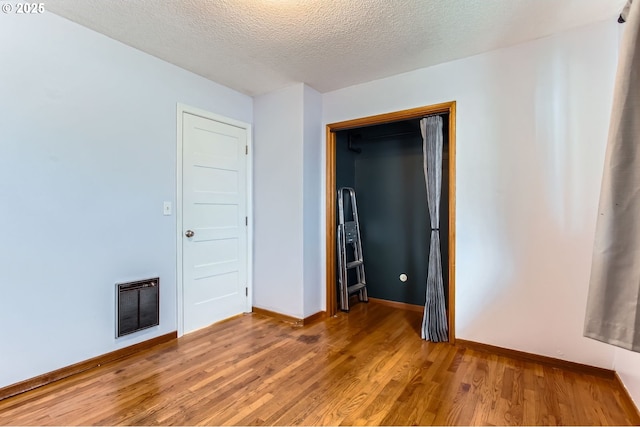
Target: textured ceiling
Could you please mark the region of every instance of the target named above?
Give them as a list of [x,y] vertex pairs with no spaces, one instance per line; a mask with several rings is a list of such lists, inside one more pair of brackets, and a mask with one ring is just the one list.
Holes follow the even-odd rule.
[[325,92],[508,46],[586,24],[616,17],[626,0],[47,0],[48,10],[178,66],[249,95],[261,94],[298,82],[304,82],[321,92]]

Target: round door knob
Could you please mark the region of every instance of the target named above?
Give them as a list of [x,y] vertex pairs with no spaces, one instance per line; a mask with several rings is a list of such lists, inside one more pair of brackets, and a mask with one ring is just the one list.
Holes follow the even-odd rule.
[[191,230],[187,230],[185,233],[185,236],[189,238],[193,237],[195,233]]

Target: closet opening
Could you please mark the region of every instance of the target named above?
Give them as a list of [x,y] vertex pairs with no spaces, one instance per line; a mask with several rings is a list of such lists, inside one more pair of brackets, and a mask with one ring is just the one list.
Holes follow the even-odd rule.
[[[420,124],[422,118],[436,114],[441,115],[443,124],[442,190],[440,208],[440,242],[443,280],[450,342],[455,340],[455,143],[455,101],[327,125],[326,205],[327,231],[327,277],[326,290],[328,315],[335,315],[338,309],[337,220],[337,190],[342,187],[350,187],[356,190],[368,295],[370,299],[414,310],[421,310],[425,303],[430,235]],[[356,295],[352,297],[353,304],[358,304]]]

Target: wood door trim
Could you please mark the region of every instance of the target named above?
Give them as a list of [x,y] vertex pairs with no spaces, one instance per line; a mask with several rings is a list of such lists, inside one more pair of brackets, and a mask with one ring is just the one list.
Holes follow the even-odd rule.
[[443,103],[339,122],[326,125],[326,274],[326,314],[333,317],[337,312],[337,307],[335,283],[336,273],[336,202],[335,192],[336,180],[336,132],[364,126],[376,125],[405,120],[421,118],[428,115],[443,113],[449,113],[449,235],[449,263],[448,267],[449,275],[449,298],[447,310],[448,315],[449,339],[451,343],[455,343],[455,227],[456,161],[456,101]]

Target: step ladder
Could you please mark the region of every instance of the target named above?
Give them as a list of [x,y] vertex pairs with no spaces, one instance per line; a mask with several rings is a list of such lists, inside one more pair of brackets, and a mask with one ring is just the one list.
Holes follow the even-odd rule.
[[[349,297],[358,292],[360,302],[368,302],[364,265],[362,250],[360,229],[357,210],[355,189],[347,187],[343,187],[338,190],[338,228],[337,232],[338,260],[340,299],[340,304],[341,310],[349,312]],[[345,222],[345,196],[347,196],[350,202],[351,220]],[[355,268],[356,283],[349,285],[349,271]]]

